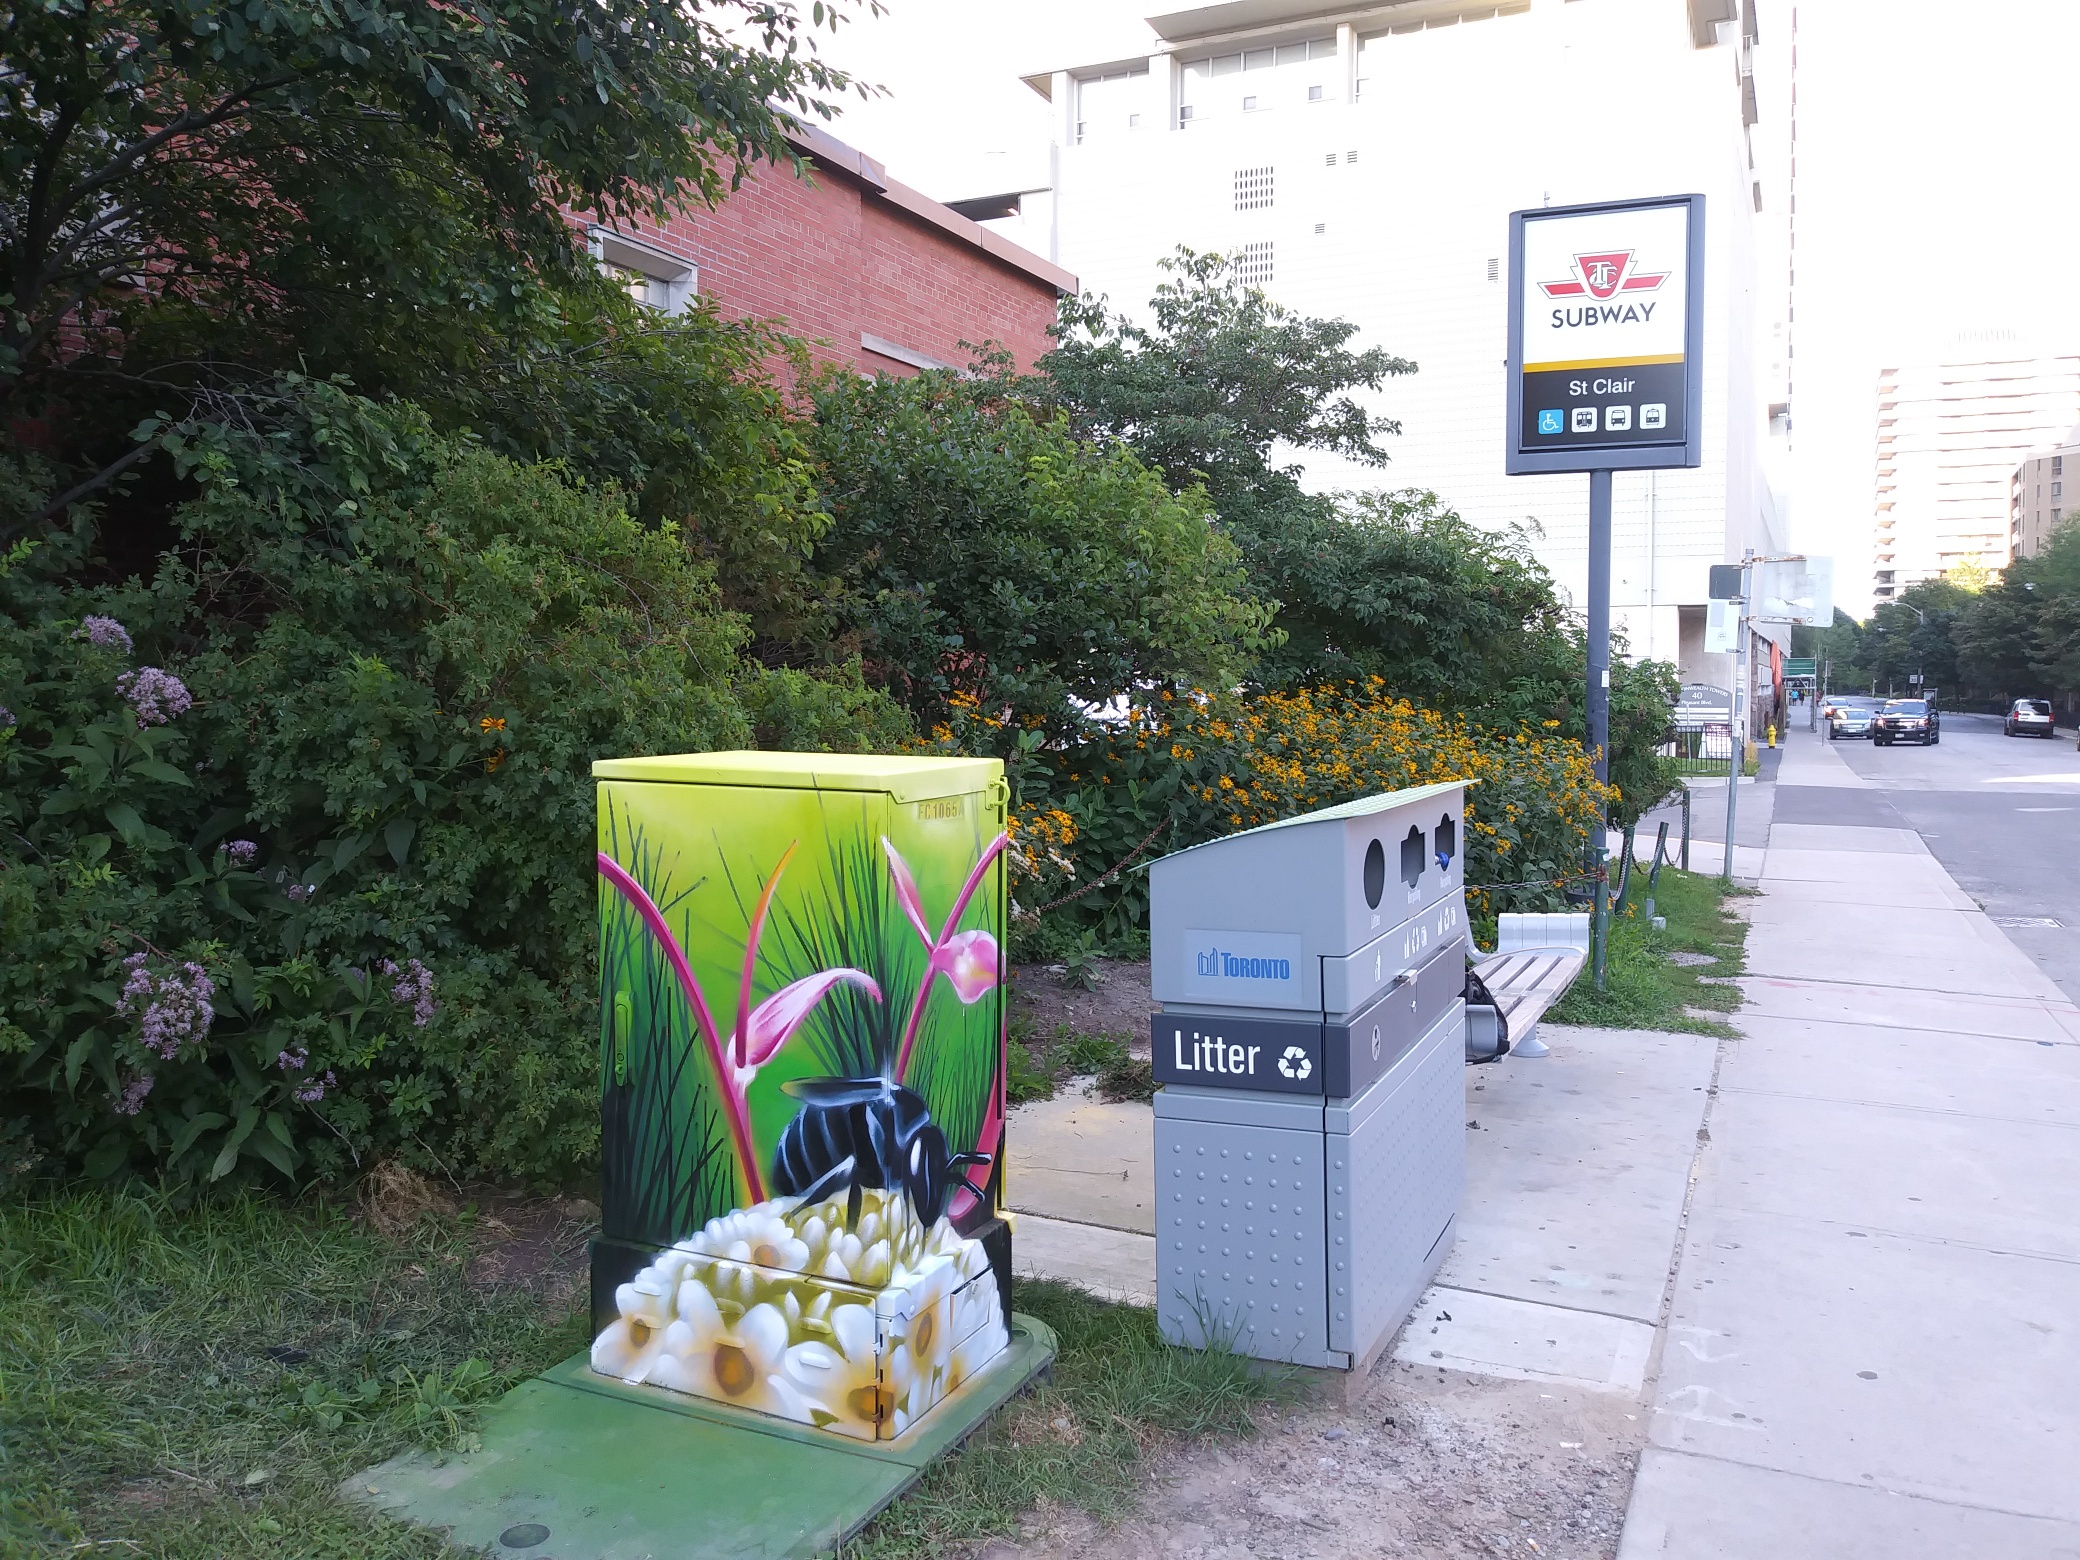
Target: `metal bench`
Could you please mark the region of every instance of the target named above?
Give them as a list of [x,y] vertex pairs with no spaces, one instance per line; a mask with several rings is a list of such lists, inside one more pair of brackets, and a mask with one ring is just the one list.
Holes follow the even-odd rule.
[[1536,1032],[1543,1014],[1558,1001],[1580,971],[1589,953],[1589,914],[1504,914],[1498,917],[1497,949],[1471,966],[1493,999],[1493,1005],[1470,1002],[1467,1007],[1467,1059],[1474,1062],[1491,1061],[1506,1053],[1536,1059],[1549,1053]]

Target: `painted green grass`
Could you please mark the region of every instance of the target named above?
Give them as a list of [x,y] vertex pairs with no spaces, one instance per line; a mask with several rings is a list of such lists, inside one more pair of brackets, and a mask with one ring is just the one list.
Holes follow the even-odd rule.
[[[1656,931],[1645,917],[1646,883],[1644,875],[1635,873],[1626,914],[1613,916],[1604,991],[1597,991],[1587,967],[1547,1016],[1548,1022],[1570,1025],[1731,1035],[1735,1032],[1723,1022],[1688,1011],[1731,1012],[1741,1003],[1738,987],[1711,983],[1743,972],[1746,925],[1729,907],[1749,891],[1726,888],[1715,876],[1663,868],[1655,908],[1667,921],[1666,930]],[[1711,956],[1711,964],[1679,965],[1667,957],[1673,951]]]
[[160,1195],[67,1191],[0,1202],[0,1556],[15,1557],[93,1554],[184,1560],[290,1556],[370,1560],[459,1554],[429,1534],[370,1518],[333,1498],[338,1481],[409,1446],[468,1446],[475,1406],[585,1344],[577,1312],[549,1314],[524,1293],[487,1293],[468,1284],[469,1221],[423,1219],[415,1232],[393,1240],[369,1232],[345,1213],[229,1193],[183,1209]]
[[1103,1519],[1126,1512],[1145,1488],[1147,1458],[1167,1440],[1248,1436],[1256,1431],[1255,1410],[1261,1403],[1295,1401],[1308,1391],[1303,1376],[1226,1353],[1177,1350],[1160,1341],[1153,1311],[1103,1302],[1063,1284],[1022,1280],[1014,1285],[1014,1308],[1042,1319],[1057,1331],[1060,1347],[1051,1378],[1003,1410],[956,1455],[939,1464],[844,1549],[844,1560],[912,1560],[1014,1533],[1022,1516],[1042,1503],[1079,1508]]

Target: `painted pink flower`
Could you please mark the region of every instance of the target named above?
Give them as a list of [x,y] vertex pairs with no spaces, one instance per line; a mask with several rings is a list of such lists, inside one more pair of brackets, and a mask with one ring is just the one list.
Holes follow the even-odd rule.
[[898,900],[921,941],[929,951],[935,946],[935,940],[925,919],[921,896],[914,877],[903,858],[885,834],[880,840],[888,861]]
[[823,996],[840,983],[851,983],[866,991],[877,1003],[883,997],[877,982],[860,970],[839,966],[796,981],[759,1004],[739,1026],[741,1060],[732,1068],[739,1090],[746,1089],[760,1068],[803,1023]]
[[933,963],[935,970],[945,975],[963,1005],[972,1005],[996,985],[999,966],[999,951],[997,941],[987,930],[976,930],[956,934],[934,954]]
[[931,934],[915,879],[899,852],[885,835],[881,840],[900,904],[928,951],[927,969],[915,997],[896,1060],[895,1077],[900,1080],[905,1075],[929,995],[938,975],[945,974],[963,1005],[971,1005],[997,983],[1000,955],[995,938],[983,930],[957,934],[955,929],[994,861],[1009,845],[1008,833],[1000,833],[983,851],[966,878],[937,937]]

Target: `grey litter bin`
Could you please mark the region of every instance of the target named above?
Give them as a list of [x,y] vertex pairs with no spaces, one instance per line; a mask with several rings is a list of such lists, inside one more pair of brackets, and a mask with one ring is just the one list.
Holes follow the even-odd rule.
[[1196,1346],[1215,1338],[1248,1355],[1316,1366],[1362,1367],[1393,1334],[1446,1252],[1463,1182],[1464,975],[1467,950],[1461,860],[1463,784],[1456,781],[1377,796],[1212,842],[1159,860],[1151,868],[1152,989],[1163,1010],[1153,1018],[1159,1321],[1167,1339]]

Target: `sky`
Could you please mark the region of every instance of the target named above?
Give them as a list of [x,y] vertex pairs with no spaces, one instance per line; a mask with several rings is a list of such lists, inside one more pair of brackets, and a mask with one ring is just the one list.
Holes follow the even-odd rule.
[[[1793,429],[1790,458],[1780,471],[1797,547],[1836,556],[1842,581],[1868,579],[1876,373],[1882,365],[1941,357],[1958,333],[2008,329],[2047,351],[2080,353],[2080,201],[2072,197],[2077,120],[2072,64],[2080,58],[2080,2],[2061,0],[1757,0],[1764,121],[1757,154],[1781,159],[1788,145],[1793,9],[1798,26],[1796,266],[1792,335]],[[1018,80],[1020,75],[1147,52],[1152,35],[1140,18],[1155,8],[1129,0],[888,0],[882,17],[859,16],[824,48],[829,58],[888,90],[848,109],[833,131],[886,165],[892,175],[942,200],[1044,182],[1049,108]],[[1766,196],[1769,243],[1782,245],[1788,210],[1781,167]]]

